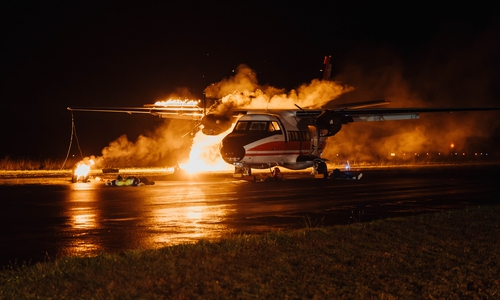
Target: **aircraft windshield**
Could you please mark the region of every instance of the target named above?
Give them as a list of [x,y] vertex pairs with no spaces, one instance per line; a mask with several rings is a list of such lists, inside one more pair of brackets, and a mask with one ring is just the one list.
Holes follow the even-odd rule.
[[252,131],[263,131],[267,129],[266,122],[251,122],[250,129]]
[[243,121],[239,121],[236,125],[234,130],[238,131],[242,131],[246,130],[247,127],[249,122]]

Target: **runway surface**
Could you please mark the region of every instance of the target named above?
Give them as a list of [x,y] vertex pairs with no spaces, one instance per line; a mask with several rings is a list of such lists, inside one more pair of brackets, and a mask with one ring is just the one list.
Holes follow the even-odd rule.
[[147,177],[156,184],[136,187],[108,187],[101,181],[71,183],[69,178],[49,175],[36,178],[4,176],[0,181],[1,208],[0,213],[0,267],[11,263],[34,262],[67,255],[90,256],[105,252],[117,252],[130,249],[153,248],[185,242],[194,242],[200,239],[214,239],[234,234],[267,232],[273,230],[286,230],[311,226],[328,226],[370,221],[390,217],[396,217],[482,205],[499,204],[498,196],[500,179],[497,165],[470,165],[409,168],[382,168],[360,169],[364,176],[359,180],[314,179],[306,172],[285,172],[285,180],[276,182],[252,182],[233,178],[231,174],[204,174],[191,179],[169,175],[157,174]]

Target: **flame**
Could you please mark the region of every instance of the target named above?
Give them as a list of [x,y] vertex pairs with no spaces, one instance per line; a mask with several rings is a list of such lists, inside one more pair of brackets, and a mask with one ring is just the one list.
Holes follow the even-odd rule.
[[234,167],[224,162],[221,156],[219,147],[222,140],[229,132],[231,132],[235,124],[227,131],[225,133],[213,136],[204,134],[200,131],[195,135],[190,153],[189,159],[187,162],[179,164],[179,167],[183,170],[189,173],[193,173],[207,171],[228,171],[233,170]]
[[90,159],[89,160],[83,161],[78,162],[74,171],[74,175],[76,175],[78,179],[79,178],[83,177],[87,177],[90,172],[91,168],[91,166],[95,164],[94,160]]
[[178,108],[187,109],[197,109],[199,108],[199,104],[201,100],[191,100],[187,99],[183,100],[179,99],[167,99],[169,100],[156,101],[153,106],[162,107],[173,108],[180,109]]

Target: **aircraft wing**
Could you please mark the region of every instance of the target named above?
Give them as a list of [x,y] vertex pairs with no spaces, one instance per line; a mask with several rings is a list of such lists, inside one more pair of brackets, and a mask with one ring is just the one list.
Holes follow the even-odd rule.
[[[463,112],[472,111],[495,111],[500,110],[500,108],[486,107],[452,108],[364,108],[374,106],[383,105],[390,102],[383,100],[376,100],[374,101],[360,102],[352,104],[342,104],[338,105],[333,109],[301,109],[296,111],[296,116],[304,118],[306,117],[315,118],[321,116],[334,115],[338,118],[340,117],[342,123],[374,121],[404,120],[415,119],[419,119],[420,113],[434,113],[438,112],[443,113]],[[104,112],[135,114],[148,114],[162,118],[182,119],[193,120],[202,120],[205,115],[205,111],[195,103],[187,104],[184,102],[174,105],[167,105],[147,104],[142,107],[68,107],[67,109],[71,111]],[[241,115],[253,110],[251,108],[247,110],[236,110],[232,111],[232,115]]]
[[419,119],[419,114],[424,113],[446,113],[474,111],[491,111],[500,110],[500,108],[480,108],[474,107],[476,108],[398,108],[376,109],[365,109],[343,110],[339,111],[339,113],[345,121],[350,122],[378,121],[399,120]]
[[297,117],[310,117],[331,116],[335,115],[341,119],[341,123],[345,124],[352,122],[380,121],[399,120],[404,120],[419,119],[419,115],[422,113],[446,113],[461,112],[484,111],[498,111],[500,108],[486,107],[470,107],[468,108],[388,108],[380,109],[376,108],[366,109],[343,109],[321,110],[309,110],[297,111]]
[[148,114],[162,118],[193,120],[201,120],[204,115],[204,109],[199,107],[196,103],[187,104],[183,102],[176,105],[167,105],[147,104],[142,107],[68,107],[67,109],[71,111],[101,112],[125,113],[130,114]]
[[[330,136],[339,131],[343,124],[354,122],[405,120],[419,119],[419,113],[445,113],[475,111],[496,111],[500,108],[479,108],[475,107],[467,108],[372,108],[376,106],[384,105],[390,102],[383,100],[373,100],[348,104],[340,104],[331,109],[303,109],[297,106],[298,110],[293,110],[292,114],[301,119],[302,124],[313,125],[319,130],[323,130],[325,136]],[[228,130],[240,116],[249,113],[273,113],[273,110],[236,109],[221,113],[209,112],[199,106],[200,100],[168,100],[145,105],[141,107],[67,107],[71,111],[108,112],[134,114],[147,114],[163,118],[191,120],[197,120],[203,127],[203,132],[208,135],[217,135]]]

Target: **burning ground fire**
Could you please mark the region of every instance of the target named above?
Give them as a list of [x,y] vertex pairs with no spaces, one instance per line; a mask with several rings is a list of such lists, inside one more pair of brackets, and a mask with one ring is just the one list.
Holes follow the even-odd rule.
[[91,170],[91,168],[95,163],[93,159],[87,158],[79,162],[74,166],[73,175],[73,182],[82,181],[87,181]]

